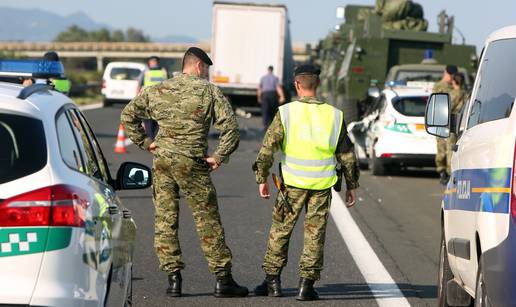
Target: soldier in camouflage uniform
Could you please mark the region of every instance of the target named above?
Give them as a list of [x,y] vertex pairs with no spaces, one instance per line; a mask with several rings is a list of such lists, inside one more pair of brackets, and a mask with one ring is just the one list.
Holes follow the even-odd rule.
[[[453,75],[452,82],[452,89],[450,93],[451,107],[451,113],[457,116],[457,120],[458,120],[467,97],[467,93],[464,89],[464,75],[461,73],[457,73]],[[447,171],[448,175],[451,175],[451,160],[453,152],[453,147],[457,141],[457,136],[454,132],[450,132],[450,136],[446,140],[447,166]]]
[[[436,170],[440,175],[440,180],[441,184],[446,185],[449,179],[449,175],[447,172],[447,154],[446,147],[447,141],[443,138],[437,137],[437,151],[435,159]],[[457,71],[457,67],[453,65],[447,65],[444,71],[442,79],[433,86],[432,93],[449,93],[452,89],[451,82],[452,84],[452,77]]]
[[[193,47],[186,52],[183,61],[183,74],[154,86],[146,88],[123,109],[121,120],[129,137],[137,146],[154,154],[153,167],[153,196],[155,207],[155,246],[161,269],[169,274],[169,287],[166,293],[171,296],[181,296],[181,277],[180,270],[184,268],[178,237],[179,191],[181,189],[192,212],[203,251],[207,260],[210,271],[216,275],[216,285],[214,295],[218,297],[247,296],[248,288],[240,287],[231,277],[231,252],[225,242],[225,237],[219,214],[216,192],[210,177],[210,172],[218,168],[238,146],[239,142],[238,124],[232,108],[220,89],[207,81],[211,61],[204,51]],[[208,156],[208,146],[207,137],[212,121],[215,128],[220,131],[220,142],[213,155]],[[141,122],[145,119],[156,120],[160,128],[154,141],[146,136]]]
[[[272,221],[266,254],[262,267],[266,274],[264,282],[255,289],[255,295],[282,296],[280,276],[282,270],[287,264],[289,240],[296,223],[304,207],[306,211],[304,227],[304,249],[299,265],[300,282],[298,300],[312,300],[318,298],[317,292],[313,289],[313,283],[320,278],[320,273],[323,268],[323,254],[325,238],[325,233],[331,200],[331,186],[322,190],[314,190],[295,187],[286,182],[285,192],[287,201],[293,211],[289,213],[279,195],[273,210]],[[270,198],[269,188],[267,182],[275,151],[284,150],[288,134],[283,125],[280,112],[278,112],[266,133],[262,147],[253,166],[261,197]],[[347,135],[346,125],[343,120],[334,156],[342,166],[347,188],[346,197],[346,202],[349,207],[353,206],[355,202],[355,190],[358,186],[359,171],[357,160],[354,153],[353,145]],[[296,103],[322,105],[326,104],[315,99],[316,91],[319,81],[319,70],[311,65],[304,65],[296,68],[296,87],[299,98]],[[315,80],[313,87],[306,84],[300,76],[310,76]],[[314,117],[314,123],[321,119]],[[291,120],[303,120],[298,117]],[[325,138],[321,134],[319,138]]]

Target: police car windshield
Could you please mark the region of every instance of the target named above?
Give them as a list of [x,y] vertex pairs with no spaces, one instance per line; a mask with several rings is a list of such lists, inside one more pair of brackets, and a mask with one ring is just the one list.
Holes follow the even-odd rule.
[[34,173],[40,170],[46,165],[47,159],[47,154],[45,137],[43,123],[39,120],[23,116],[3,113],[0,109],[0,184],[8,182]]
[[440,71],[410,71],[406,70],[408,71],[398,71],[397,75],[396,75],[394,80],[413,81],[417,81],[436,82],[440,80],[441,80],[443,73]]
[[425,111],[428,97],[423,96],[421,97],[396,97],[392,99],[392,104],[395,110],[405,116],[418,117],[422,117],[425,115]]
[[110,74],[110,78],[114,80],[139,80],[142,72],[140,69],[132,68],[128,68],[116,67],[111,70]]

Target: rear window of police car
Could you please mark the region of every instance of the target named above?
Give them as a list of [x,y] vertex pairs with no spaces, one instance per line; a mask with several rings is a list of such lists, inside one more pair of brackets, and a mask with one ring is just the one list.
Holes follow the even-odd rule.
[[0,113],[0,184],[15,180],[39,171],[46,165],[47,159],[46,141],[42,122],[40,120],[20,115]]
[[405,116],[420,117],[424,116],[428,97],[396,97],[392,99],[392,104],[395,110]]
[[142,72],[140,69],[133,68],[113,67],[110,73],[110,78],[114,80],[139,80],[140,76]]

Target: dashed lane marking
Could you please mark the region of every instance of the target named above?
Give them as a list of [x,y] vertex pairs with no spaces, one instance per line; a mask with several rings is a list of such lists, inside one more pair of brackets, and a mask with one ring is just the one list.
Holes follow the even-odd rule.
[[410,307],[409,303],[374,251],[354,220],[340,195],[333,190],[333,203],[330,210],[330,213],[352,257],[368,285],[377,302],[380,307]]

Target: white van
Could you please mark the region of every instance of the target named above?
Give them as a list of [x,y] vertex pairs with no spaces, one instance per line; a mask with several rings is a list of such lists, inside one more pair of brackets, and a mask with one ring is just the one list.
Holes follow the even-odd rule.
[[470,101],[466,103],[462,114],[456,118],[449,114],[450,104],[448,94],[434,94],[430,97],[425,118],[426,129],[429,133],[446,138],[450,131],[457,133],[458,141],[455,147],[452,160],[452,174],[442,202],[442,221],[443,233],[441,241],[441,248],[438,293],[439,297],[439,306],[467,306],[474,297],[476,306],[516,306],[516,178],[515,174],[516,148],[516,113],[513,109],[516,95],[516,25],[498,30],[491,34],[487,40],[480,59],[479,68]]
[[103,75],[102,86],[101,93],[102,91],[104,106],[108,106],[116,102],[127,102],[134,98],[139,93],[144,71],[147,67],[144,63],[124,62],[112,62],[107,65]]

